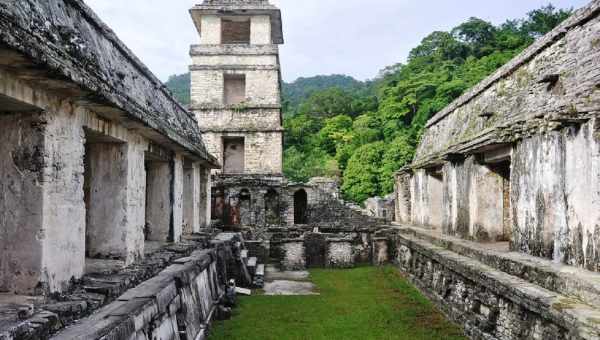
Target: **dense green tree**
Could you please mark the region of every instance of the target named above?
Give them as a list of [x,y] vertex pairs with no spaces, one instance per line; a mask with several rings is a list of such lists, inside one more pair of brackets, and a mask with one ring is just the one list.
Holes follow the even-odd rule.
[[534,37],[539,37],[549,32],[572,14],[572,9],[557,9],[552,5],[550,4],[546,6],[528,13],[528,19],[523,24],[523,30]]
[[385,143],[381,141],[364,145],[357,149],[353,154],[344,173],[342,189],[346,197],[357,202],[362,202],[368,198],[379,194],[382,192],[380,184],[381,169],[381,165],[386,148]]

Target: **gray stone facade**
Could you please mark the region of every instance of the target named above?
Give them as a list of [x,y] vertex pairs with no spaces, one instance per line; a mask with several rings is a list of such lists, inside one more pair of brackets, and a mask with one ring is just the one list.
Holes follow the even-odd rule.
[[445,234],[478,241],[508,241],[513,250],[600,272],[600,216],[597,212],[599,207],[600,181],[594,162],[600,155],[596,129],[600,102],[597,87],[600,76],[596,60],[600,54],[596,43],[600,34],[599,2],[593,1],[590,5],[576,12],[572,17],[430,120],[412,165],[397,175],[397,221],[441,229]]
[[600,109],[599,80],[600,1],[593,1],[558,27],[428,121],[413,163],[396,173],[395,208],[397,230],[389,235],[388,253],[395,261],[401,271],[452,319],[463,326],[467,335],[474,339],[600,339],[600,328],[597,322],[600,272],[599,204],[600,180],[595,162],[600,156],[597,126]]
[[[189,172],[198,177],[218,165],[217,160],[207,153],[195,117],[178,104],[160,82],[95,15],[82,1],[48,1],[27,0],[0,5],[0,119],[0,149],[3,159],[0,166],[0,252],[0,292],[27,294],[64,292],[85,274],[88,260],[118,261],[124,267],[142,259],[148,242],[178,242],[185,224],[191,224],[197,233],[201,227],[201,215],[206,226],[207,196],[200,200],[201,181],[197,180],[190,186],[198,195],[188,195],[184,189],[184,173]],[[185,216],[184,205],[193,211]],[[188,196],[197,198],[188,204]]]

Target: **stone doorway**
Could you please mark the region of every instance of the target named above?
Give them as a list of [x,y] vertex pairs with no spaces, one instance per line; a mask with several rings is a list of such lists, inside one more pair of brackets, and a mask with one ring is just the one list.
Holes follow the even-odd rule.
[[501,195],[502,206],[502,234],[497,241],[511,241],[512,229],[512,224],[511,201],[510,195],[511,185],[511,164],[510,160],[504,160],[504,161],[488,166],[500,179],[501,183],[501,187],[497,195]]
[[171,234],[171,226],[172,206],[171,191],[172,171],[171,164],[165,159],[147,154],[145,159],[146,179],[145,225],[144,230],[145,241],[164,242],[170,241],[173,237]]
[[89,130],[85,129],[84,162],[84,200],[86,211],[86,257],[93,258],[116,259],[125,259],[126,251],[123,236],[127,228],[126,221],[127,153],[127,144],[120,140]]
[[294,193],[294,224],[307,224],[308,222],[307,212],[308,206],[308,198],[307,193],[303,188]]
[[279,196],[277,192],[273,189],[269,189],[265,196],[265,220],[268,225],[276,225],[280,224],[280,207]]

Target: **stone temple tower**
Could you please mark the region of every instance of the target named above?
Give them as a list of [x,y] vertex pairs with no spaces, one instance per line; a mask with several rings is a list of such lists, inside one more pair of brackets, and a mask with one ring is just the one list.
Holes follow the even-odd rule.
[[221,161],[222,168],[213,171],[213,219],[221,219],[225,225],[255,225],[278,222],[275,217],[280,215],[281,205],[278,200],[269,203],[269,199],[280,195],[285,181],[282,174],[283,151],[283,134],[281,110],[281,78],[278,45],[283,43],[283,36],[280,10],[265,0],[205,0],[202,4],[194,6],[190,12],[200,36],[200,44],[191,46],[191,109],[197,117],[208,151]]

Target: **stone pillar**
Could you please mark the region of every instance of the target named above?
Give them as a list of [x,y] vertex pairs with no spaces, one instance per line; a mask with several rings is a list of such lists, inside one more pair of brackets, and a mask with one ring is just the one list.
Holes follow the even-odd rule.
[[200,174],[199,184],[200,186],[200,195],[198,204],[199,206],[199,226],[200,230],[206,228],[210,227],[211,213],[211,179],[210,170],[201,166],[199,170]]
[[172,187],[173,201],[172,238],[169,240],[175,242],[180,242],[183,231],[183,219],[184,181],[184,170],[183,166],[184,162],[184,158],[181,154],[176,154],[172,162],[173,170],[173,180]]
[[0,125],[3,131],[0,135],[0,154],[4,155],[0,166],[0,268],[0,290],[24,294],[34,294],[37,288],[52,291],[58,291],[66,287],[71,277],[82,277],[85,264],[85,210],[83,200],[83,156],[84,152],[82,131],[64,118],[53,117],[49,114],[0,114]]
[[187,234],[198,233],[200,229],[201,210],[200,212],[200,168],[198,163],[186,162],[184,168],[184,183],[183,187],[184,193],[183,207],[184,211],[184,219],[183,223],[184,227],[183,233]]
[[169,240],[172,212],[171,193],[172,177],[172,168],[169,162],[152,161],[147,163],[146,204],[146,240],[165,242]]

